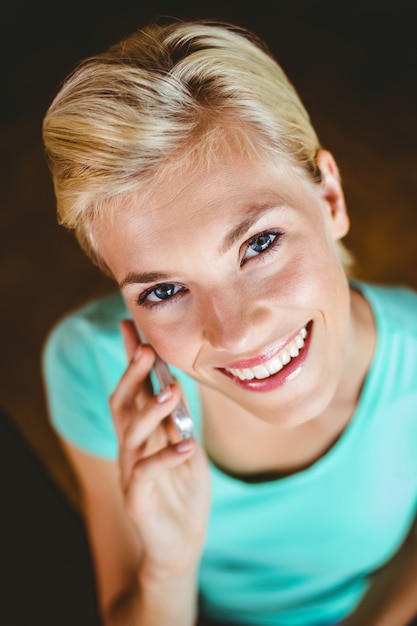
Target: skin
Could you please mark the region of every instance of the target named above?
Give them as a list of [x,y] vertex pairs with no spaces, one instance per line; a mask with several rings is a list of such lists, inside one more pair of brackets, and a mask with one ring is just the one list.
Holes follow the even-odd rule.
[[[237,155],[220,156],[204,176],[190,169],[183,172],[179,182],[167,181],[151,192],[126,199],[117,212],[117,219],[106,218],[97,226],[95,234],[101,254],[117,280],[134,319],[161,357],[200,381],[205,415],[205,439],[211,454],[222,465],[237,472],[270,470],[270,458],[277,458],[277,445],[283,453],[280,458],[287,468],[311,462],[331,444],[345,426],[353,411],[373,348],[373,323],[367,306],[358,294],[351,295],[334,243],[348,232],[349,223],[336,165],[328,152],[323,151],[318,155],[324,181],[319,186],[303,172],[286,164],[266,165],[263,161]],[[308,358],[288,378],[282,371],[280,384],[272,389],[257,391],[241,386],[223,372],[223,368],[265,357],[284,344],[310,322]],[[272,233],[273,244],[257,256],[252,239],[260,233]],[[244,229],[227,249],[225,239],[250,214],[255,222]],[[254,435],[264,439],[267,452],[261,452],[263,467],[250,445]],[[296,459],[289,456],[287,442],[295,437],[301,442]],[[162,300],[157,297],[169,284],[174,290],[173,298]],[[226,411],[229,417],[226,425],[221,417]],[[150,282],[143,282],[146,273]]]
[[[148,344],[141,347],[133,321],[124,320],[122,328],[129,365],[109,401],[119,441],[119,465],[91,457],[68,444],[64,444],[82,483],[86,522],[97,574],[99,602],[105,625],[192,626],[196,620],[197,567],[203,545],[210,500],[207,455],[225,470],[239,474],[292,473],[310,465],[329,449],[345,428],[354,411],[375,345],[375,328],[370,308],[359,293],[350,290],[337,253],[336,242],[348,232],[349,222],[336,164],[329,152],[321,151],[318,157],[323,182],[315,184],[304,172],[286,163],[271,164],[252,157],[219,152],[207,171],[184,168],[179,176],[167,170],[158,186],[122,199],[114,211],[97,220],[94,235],[100,253],[119,284],[133,318],[162,358],[197,379],[202,397],[204,450],[192,440],[169,445],[162,422],[179,401],[180,390],[175,384],[154,398],[147,379],[155,355]],[[299,358],[268,381],[242,384],[224,369],[250,366],[266,360],[304,328],[308,328],[308,337]],[[363,624],[363,614],[368,626],[403,626],[404,610],[396,622],[381,619],[379,589],[386,589],[383,582],[348,624]],[[417,595],[400,575],[410,570],[410,565],[395,570],[404,595],[383,593],[390,618],[406,592],[413,598]]]

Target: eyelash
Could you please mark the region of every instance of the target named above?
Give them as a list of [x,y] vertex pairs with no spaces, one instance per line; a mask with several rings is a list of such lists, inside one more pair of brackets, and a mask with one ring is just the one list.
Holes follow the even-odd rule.
[[[162,284],[154,286],[142,292],[137,300],[137,304],[145,307],[151,309],[159,307],[168,304],[172,302],[176,299],[176,294],[185,292],[188,290],[186,288],[181,286],[174,283],[162,283]],[[165,299],[161,299],[157,301],[152,301],[148,300],[148,297],[157,290],[164,286],[174,287],[174,289],[178,287],[178,290],[171,296]]]
[[[177,294],[186,293],[188,290],[180,285],[173,283],[161,283],[142,292],[136,301],[139,306],[143,306],[149,309],[153,309],[174,302]],[[242,253],[239,267],[243,267],[248,261],[261,257],[263,259],[270,254],[272,254],[281,243],[281,241],[285,234],[284,230],[278,229],[266,230],[256,234],[248,240],[240,247],[244,249],[244,253],[248,252],[249,248],[255,241],[267,236],[273,236],[274,238],[266,248],[258,253],[245,259]],[[165,299],[161,299],[157,301],[152,301],[148,300],[150,295],[163,287],[172,287],[174,290],[177,289],[173,295]]]
[[246,264],[249,260],[260,257],[264,260],[269,254],[273,253],[280,244],[285,233],[282,229],[275,229],[273,230],[266,230],[256,234],[243,244],[244,252],[248,252],[250,245],[259,240],[263,237],[268,236],[273,236],[274,238],[270,244],[263,250],[256,254],[245,259],[243,253],[241,258],[240,265],[241,267]]

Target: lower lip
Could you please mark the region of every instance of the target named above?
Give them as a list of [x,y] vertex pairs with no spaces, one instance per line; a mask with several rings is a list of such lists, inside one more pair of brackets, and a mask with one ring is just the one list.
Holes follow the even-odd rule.
[[278,372],[264,379],[260,379],[242,380],[232,374],[225,369],[218,369],[239,387],[246,390],[258,392],[265,392],[272,391],[283,386],[296,377],[300,372],[303,367],[306,360],[311,340],[312,328],[312,321],[307,325],[308,333],[304,345],[297,357],[291,359],[291,361]]

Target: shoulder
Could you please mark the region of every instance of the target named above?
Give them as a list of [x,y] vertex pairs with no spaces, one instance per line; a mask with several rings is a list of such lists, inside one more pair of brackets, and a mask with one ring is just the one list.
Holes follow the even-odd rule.
[[86,332],[98,333],[109,331],[118,326],[122,319],[130,315],[120,293],[118,292],[112,292],[87,302],[69,311],[57,321],[49,335],[60,335],[79,330]]
[[369,406],[377,407],[388,415],[410,415],[415,424],[416,391],[415,376],[417,365],[417,294],[414,289],[402,286],[386,286],[362,283],[358,287],[370,304],[375,320],[377,335],[377,341],[367,386],[368,392]]
[[44,350],[46,354],[64,351],[69,348],[73,351],[79,349],[85,349],[87,345],[91,346],[101,342],[118,339],[120,334],[119,327],[120,321],[130,315],[120,294],[116,291],[90,301],[68,312],[54,324],[45,341]]
[[406,332],[417,335],[417,291],[410,287],[401,285],[383,285],[368,283],[357,281],[352,281],[352,286],[360,291],[369,302],[373,311],[378,325],[382,325],[388,330],[393,330],[397,329]]
[[55,323],[45,340],[42,352],[42,364],[44,376],[49,388],[65,387],[69,384],[91,388],[93,380],[95,386],[99,385],[108,392],[113,389],[126,365],[126,358],[119,326],[122,319],[130,316],[120,293],[111,293],[91,301],[69,312]]
[[114,389],[126,365],[126,358],[119,326],[121,320],[129,315],[122,298],[119,293],[112,293],[89,302],[69,312],[58,321],[51,330],[45,341],[42,357],[43,376],[50,420],[55,429],[65,440],[90,453],[113,459],[117,454],[117,443],[108,404],[108,398]]

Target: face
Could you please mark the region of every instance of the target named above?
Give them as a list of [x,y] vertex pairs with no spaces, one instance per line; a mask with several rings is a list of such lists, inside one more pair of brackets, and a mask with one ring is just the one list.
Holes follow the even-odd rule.
[[316,184],[303,172],[287,164],[275,165],[241,155],[218,157],[207,172],[184,170],[180,177],[167,174],[163,183],[145,193],[124,199],[111,215],[104,217],[96,225],[95,234],[100,253],[116,278],[133,317],[162,358],[204,384],[223,393],[249,412],[268,422],[294,424],[314,418],[331,402],[344,376],[349,332],[349,293],[346,278],[337,254],[336,241],[347,233],[348,221],[335,165],[330,154],[322,151],[319,158],[324,182]]

